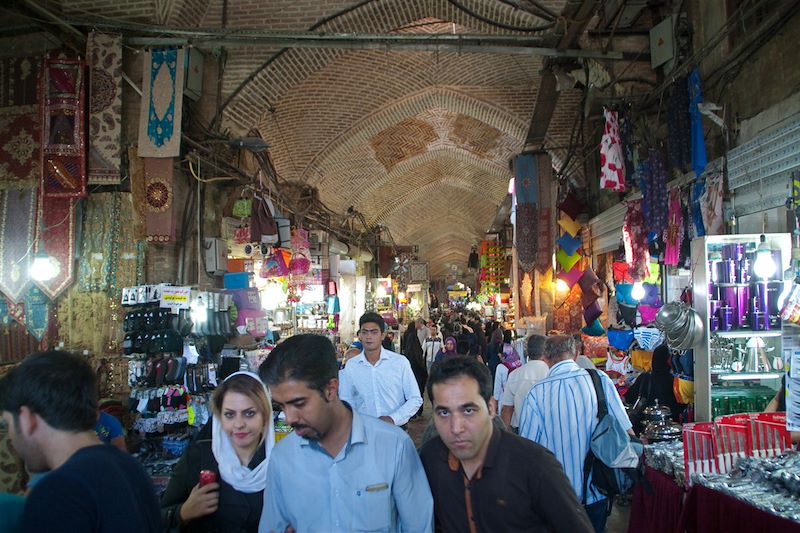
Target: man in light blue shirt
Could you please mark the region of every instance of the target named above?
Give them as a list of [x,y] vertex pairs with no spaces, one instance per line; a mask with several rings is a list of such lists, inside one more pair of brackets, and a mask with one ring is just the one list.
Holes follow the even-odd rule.
[[[609,501],[594,489],[589,478],[587,495],[583,493],[583,468],[585,459],[590,447],[589,439],[598,422],[597,415],[598,404],[595,391],[589,373],[577,365],[574,338],[567,336],[552,336],[546,340],[544,360],[550,368],[546,378],[533,385],[522,406],[519,434],[549,449],[560,462],[579,499],[583,504],[597,533],[604,531]],[[617,418],[623,428],[633,435],[630,422],[618,393],[608,376],[598,372],[607,399],[609,415]]]
[[403,426],[417,413],[423,402],[419,387],[408,359],[404,356],[382,347],[381,343],[386,327],[384,320],[378,313],[368,312],[360,318],[359,338],[363,347],[363,352],[349,361],[340,374],[339,396],[344,401],[350,404],[355,411],[375,417],[394,425]]
[[315,335],[295,335],[276,347],[259,370],[260,377],[269,387],[273,401],[280,406],[294,431],[275,447],[270,458],[259,533],[284,532],[290,527],[299,532],[366,531],[399,531],[430,532],[433,524],[433,502],[427,479],[412,441],[403,430],[372,417],[358,413],[339,398],[338,366],[334,347],[326,337]]

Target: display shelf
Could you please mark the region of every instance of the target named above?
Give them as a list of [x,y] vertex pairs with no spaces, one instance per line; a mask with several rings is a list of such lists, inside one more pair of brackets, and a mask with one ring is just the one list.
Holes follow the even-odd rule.
[[[736,328],[741,320],[749,319],[758,285],[779,282],[777,278],[765,279],[756,278],[753,269],[753,254],[760,241],[761,234],[708,236],[695,239],[691,242],[693,306],[703,320],[705,334],[702,342],[694,348],[695,406],[695,421],[712,421],[714,416],[735,411],[741,407],[736,403],[737,388],[731,385],[738,383],[742,384],[741,390],[752,394],[755,387],[764,386],[763,398],[771,398],[781,385],[777,378],[783,374],[770,368],[761,368],[754,372],[732,372],[728,369],[712,369],[712,349],[717,350],[716,343],[726,340],[740,343],[751,338],[769,339],[767,345],[778,354],[783,353],[783,338],[785,331],[773,324],[771,330],[736,329],[729,331],[711,331],[711,310],[713,305],[718,309],[728,308],[729,319]],[[773,252],[772,257],[776,264],[776,276],[780,276],[790,266],[791,254],[791,236],[787,233],[775,234],[764,234]],[[771,318],[777,311],[762,301],[759,312]],[[731,278],[714,283],[722,273]],[[722,270],[722,262],[728,262],[729,270]],[[722,322],[722,316],[716,315],[715,323]],[[743,355],[745,361],[754,354]],[[771,297],[768,287],[764,296]],[[750,287],[751,291],[742,291],[746,287]],[[747,408],[758,408],[755,404]],[[743,293],[748,296],[739,297]]]
[[782,331],[778,330],[753,331],[751,330],[736,330],[734,331],[718,331],[712,332],[712,335],[716,337],[727,338],[740,338],[763,337],[782,337]]

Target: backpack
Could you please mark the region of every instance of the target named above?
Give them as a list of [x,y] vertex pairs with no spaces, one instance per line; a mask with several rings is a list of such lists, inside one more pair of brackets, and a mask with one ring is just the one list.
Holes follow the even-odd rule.
[[598,492],[609,498],[626,492],[635,482],[642,478],[643,466],[641,460],[644,446],[636,439],[631,437],[614,416],[608,413],[608,406],[605,393],[597,371],[589,368],[587,371],[591,378],[598,399],[598,423],[590,438],[590,448],[584,461],[583,492],[583,503],[586,503],[590,473],[592,479],[591,484]]

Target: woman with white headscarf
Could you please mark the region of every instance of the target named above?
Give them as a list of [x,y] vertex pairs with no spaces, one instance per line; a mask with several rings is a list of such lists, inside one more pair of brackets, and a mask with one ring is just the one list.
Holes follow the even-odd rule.
[[[228,377],[214,392],[211,403],[213,413],[211,439],[201,438],[190,445],[177,464],[162,499],[162,514],[165,529],[186,532],[253,532],[257,531],[261,513],[268,461],[275,439],[269,393],[257,375],[249,372],[236,372]],[[200,472],[207,470],[216,473],[216,481],[200,487]]]

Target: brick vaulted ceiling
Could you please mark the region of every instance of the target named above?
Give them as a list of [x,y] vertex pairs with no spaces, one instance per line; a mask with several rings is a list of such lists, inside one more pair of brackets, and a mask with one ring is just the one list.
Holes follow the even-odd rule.
[[[522,150],[535,104],[543,62],[541,58],[493,54],[296,48],[279,55],[264,69],[259,68],[280,50],[262,47],[230,47],[223,77],[223,127],[240,136],[256,127],[268,144],[277,170],[284,179],[317,186],[321,201],[339,213],[351,206],[364,214],[367,223],[387,226],[397,244],[418,244],[421,259],[430,262],[432,277],[445,277],[453,264],[464,270],[471,245],[482,239],[507,191],[510,158]],[[526,35],[487,24],[446,0],[227,0],[227,28],[304,32],[323,19],[331,18],[313,31],[331,33],[450,33]],[[79,17],[95,14],[133,22],[154,21],[176,28],[222,28],[223,0],[63,0],[57,3],[65,15]],[[540,26],[546,21],[501,0],[462,0],[458,3],[488,20],[517,27]],[[557,145],[566,144],[581,92],[563,91],[548,131],[548,140]],[[567,0],[539,1],[552,11],[560,14]]]

